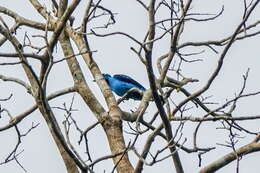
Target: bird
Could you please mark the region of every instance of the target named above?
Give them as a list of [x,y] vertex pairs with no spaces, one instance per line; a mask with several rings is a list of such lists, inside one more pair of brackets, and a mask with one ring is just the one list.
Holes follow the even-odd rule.
[[143,95],[142,91],[146,91],[146,88],[142,86],[142,85],[132,78],[126,75],[122,74],[116,74],[112,76],[108,74],[103,74],[104,77],[111,90],[117,94],[119,96],[125,96],[125,99],[128,99],[141,100]]

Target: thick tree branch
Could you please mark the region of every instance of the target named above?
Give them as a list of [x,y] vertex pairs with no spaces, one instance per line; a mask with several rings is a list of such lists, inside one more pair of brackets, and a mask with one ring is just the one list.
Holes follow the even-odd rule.
[[240,157],[241,157],[254,152],[259,152],[260,150],[260,143],[254,141],[254,142],[251,143],[247,145],[243,146],[239,148],[234,152],[232,152],[222,157],[205,167],[198,172],[201,173],[212,173],[227,165],[228,164],[233,161],[236,160],[237,156]]
[[[173,143],[173,136],[171,126],[163,107],[163,104],[157,92],[157,88],[156,86],[154,74],[152,66],[152,56],[153,46],[154,42],[149,42],[151,43],[147,44],[145,52],[145,56],[147,64],[146,66],[151,90],[152,90],[152,94],[154,99],[160,115],[166,132],[167,140],[169,143],[170,152],[174,154],[172,156],[175,167],[177,173],[182,173],[184,172],[182,166],[178,153],[174,144]],[[151,0],[149,5],[149,9],[148,13],[149,17],[149,29],[148,33],[149,33],[148,37],[148,41],[154,39],[155,35],[155,24],[154,26],[155,18],[155,0]],[[144,152],[144,159],[146,154]],[[141,165],[139,169],[137,170],[141,170]]]

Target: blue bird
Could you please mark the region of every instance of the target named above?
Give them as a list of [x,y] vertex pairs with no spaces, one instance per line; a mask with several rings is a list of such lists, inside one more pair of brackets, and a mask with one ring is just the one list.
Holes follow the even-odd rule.
[[127,93],[130,89],[134,88],[144,91],[146,90],[142,85],[130,77],[126,75],[121,74],[117,74],[112,77],[111,75],[107,74],[103,74],[103,75],[111,90],[115,92],[118,96],[124,96],[127,92],[126,99],[132,98],[131,99],[137,100],[141,100],[143,95],[142,92],[138,92],[137,90],[132,90],[131,92]]

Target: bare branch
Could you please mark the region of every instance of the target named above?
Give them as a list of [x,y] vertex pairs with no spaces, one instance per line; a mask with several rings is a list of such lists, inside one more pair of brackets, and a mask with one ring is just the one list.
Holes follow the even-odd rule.
[[[0,131],[3,131],[10,128],[14,126],[20,122],[26,117],[31,114],[31,113],[37,109],[37,105],[35,105],[33,106],[26,111],[18,115],[13,117],[9,124],[3,127],[0,127]],[[48,97],[47,95],[47,100],[51,100],[59,96],[73,92],[75,92],[75,88],[73,87],[69,88],[67,88],[56,92],[51,94]]]
[[179,108],[185,104],[189,101],[197,97],[207,90],[210,86],[219,73],[223,64],[225,58],[228,51],[232,45],[236,37],[244,23],[246,22],[252,12],[259,2],[260,1],[256,1],[252,7],[249,10],[247,14],[243,20],[238,26],[234,32],[231,38],[220,56],[219,61],[218,59],[218,64],[215,70],[212,74],[207,82],[207,84],[201,89],[194,93],[190,96],[181,102],[175,109],[172,113],[174,116],[179,109]]
[[207,173],[214,172],[218,170],[224,166],[235,160],[237,158],[237,154],[239,156],[244,156],[251,153],[260,151],[260,143],[253,142],[249,144],[241,147],[239,148],[234,152],[232,152],[224,156],[213,162],[206,167],[200,170],[199,172],[202,173]]
[[22,86],[26,89],[29,94],[32,94],[32,90],[30,85],[20,79],[12,77],[8,77],[3,75],[0,75],[0,79],[4,81],[7,81],[16,83]]

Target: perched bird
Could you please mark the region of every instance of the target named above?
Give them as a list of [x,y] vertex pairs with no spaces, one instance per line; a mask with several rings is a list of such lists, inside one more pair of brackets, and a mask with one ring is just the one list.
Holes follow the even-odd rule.
[[[127,99],[131,98],[132,99],[137,100],[141,100],[143,95],[142,92],[138,91],[139,90],[143,91],[147,90],[139,83],[130,77],[126,75],[121,74],[117,74],[112,77],[111,75],[107,74],[103,74],[103,75],[111,90],[115,92],[118,96],[124,96],[127,92],[126,98]],[[130,89],[131,91],[128,94],[128,92]],[[136,91],[135,89],[138,89]]]

